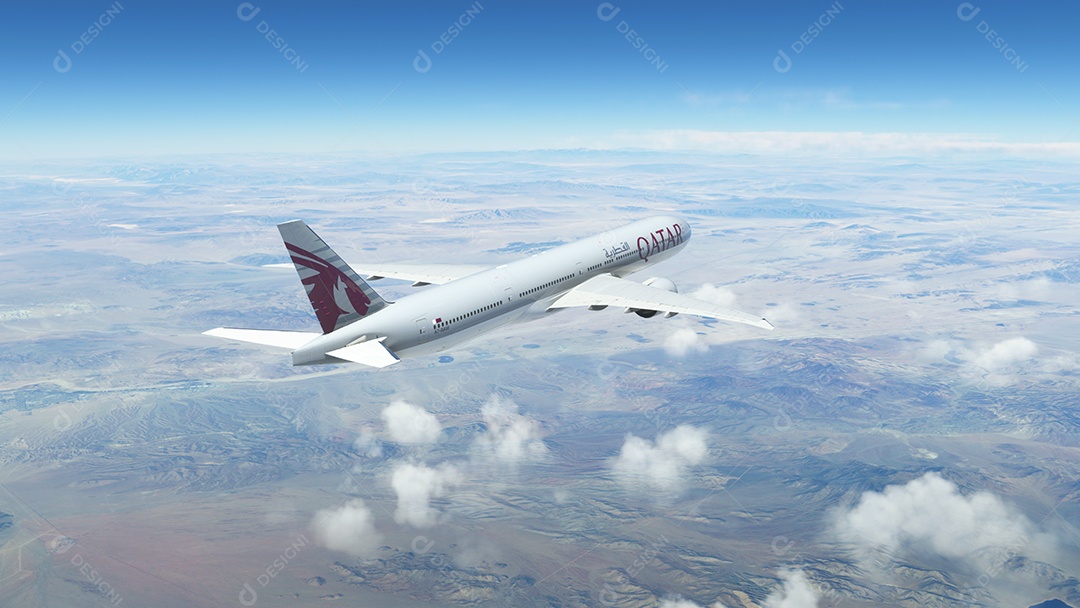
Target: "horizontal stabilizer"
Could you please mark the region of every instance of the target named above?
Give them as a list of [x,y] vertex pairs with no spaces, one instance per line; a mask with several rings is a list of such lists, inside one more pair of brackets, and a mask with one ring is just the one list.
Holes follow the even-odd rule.
[[769,330],[774,329],[770,322],[758,316],[721,307],[695,298],[608,275],[600,275],[589,279],[569,291],[553,303],[549,308],[563,308],[581,306],[617,306],[642,310],[689,314],[731,322],[745,324]]
[[224,328],[217,328],[202,333],[206,335],[257,344],[295,350],[321,335],[320,333],[273,330],[242,329]]
[[378,368],[386,367],[400,361],[397,355],[382,344],[383,338],[375,339],[327,352],[327,355],[347,361]]

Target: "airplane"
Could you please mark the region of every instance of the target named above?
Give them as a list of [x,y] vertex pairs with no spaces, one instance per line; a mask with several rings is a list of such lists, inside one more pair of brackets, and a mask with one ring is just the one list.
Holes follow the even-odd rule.
[[[291,350],[293,366],[352,362],[379,369],[399,362],[402,357],[414,357],[443,352],[506,324],[542,318],[558,310],[579,306],[598,311],[613,305],[648,319],[661,312],[666,318],[682,313],[769,329],[774,327],[764,318],[718,306],[678,293],[676,285],[665,277],[652,277],[640,283],[623,278],[676,254],[690,241],[691,229],[685,220],[668,214],[647,218],[513,262],[496,266],[397,264],[352,268],[301,220],[295,220],[277,226],[321,327],[322,333],[255,329],[217,328],[203,333],[210,336]],[[435,285],[391,303],[382,298],[355,270],[367,275],[369,281],[388,278],[412,281],[414,286]]]

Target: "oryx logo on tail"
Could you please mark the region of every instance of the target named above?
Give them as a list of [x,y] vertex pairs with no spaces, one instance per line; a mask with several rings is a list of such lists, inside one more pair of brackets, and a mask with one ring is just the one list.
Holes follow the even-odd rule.
[[302,221],[283,223],[278,228],[324,333],[329,333],[380,309],[386,305],[385,301],[369,286],[330,248],[308,227]]
[[[335,267],[314,254],[289,243],[285,244],[300,275],[301,282],[304,286],[324,332],[329,333],[335,329],[340,316],[354,314],[361,317],[367,314],[371,302],[355,282]],[[299,268],[308,269],[307,277]]]

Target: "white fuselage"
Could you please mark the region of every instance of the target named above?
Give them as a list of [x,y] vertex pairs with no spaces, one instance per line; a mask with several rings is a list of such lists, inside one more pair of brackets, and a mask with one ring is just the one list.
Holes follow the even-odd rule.
[[293,352],[293,363],[297,365],[340,362],[325,353],[363,341],[384,338],[383,345],[400,355],[415,356],[439,352],[476,337],[496,327],[549,314],[549,306],[570,289],[595,276],[605,274],[623,277],[671,256],[685,245],[691,234],[688,223],[675,216],[656,216],[540,253],[524,259],[479,272],[411,295],[351,324],[319,337]]

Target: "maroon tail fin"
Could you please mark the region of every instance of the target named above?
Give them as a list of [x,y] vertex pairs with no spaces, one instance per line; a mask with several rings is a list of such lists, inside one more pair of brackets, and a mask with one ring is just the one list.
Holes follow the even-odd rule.
[[317,235],[302,221],[296,220],[278,225],[282,238],[303,284],[324,333],[328,333],[352,323],[385,307],[387,303],[362,279]]

